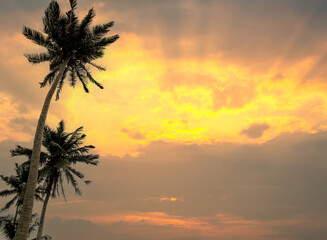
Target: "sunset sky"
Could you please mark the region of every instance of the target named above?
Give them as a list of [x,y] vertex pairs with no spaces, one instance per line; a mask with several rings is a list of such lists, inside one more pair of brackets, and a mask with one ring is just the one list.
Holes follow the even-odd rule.
[[[93,5],[96,11],[95,24],[114,20],[115,24],[110,33],[120,35],[120,39],[108,47],[104,56],[98,63],[107,67],[107,72],[92,71],[95,78],[105,86],[103,90],[91,86],[87,95],[79,84],[74,90],[66,83],[59,101],[53,101],[48,115],[47,124],[54,128],[62,118],[70,132],[82,125],[87,136],[86,143],[96,145],[95,153],[101,154],[99,167],[78,167],[93,183],[88,186],[81,185],[83,197],[76,197],[67,185],[68,197],[66,202],[60,198],[51,200],[48,209],[44,232],[52,236],[54,240],[157,240],[327,240],[327,0],[97,0],[93,1],[79,0],[77,12],[82,18]],[[38,88],[48,70],[47,64],[30,65],[23,54],[42,51],[21,34],[23,25],[41,30],[43,13],[49,2],[45,0],[11,0],[0,2],[0,174],[8,175],[13,174],[14,163],[24,161],[10,157],[9,150],[19,144],[30,148],[39,113],[48,88]],[[68,10],[68,0],[59,0],[62,10]],[[35,211],[39,211],[41,204],[37,202]],[[0,182],[0,190],[7,186]],[[1,206],[7,199],[0,199]]]

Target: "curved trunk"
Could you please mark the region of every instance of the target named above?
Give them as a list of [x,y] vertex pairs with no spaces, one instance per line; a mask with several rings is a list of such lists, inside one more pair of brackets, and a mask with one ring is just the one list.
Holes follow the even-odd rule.
[[49,182],[49,186],[47,188],[46,193],[46,197],[44,201],[40,218],[40,222],[39,224],[37,236],[36,240],[41,240],[42,235],[43,231],[44,224],[46,211],[48,203],[51,193],[51,192],[53,181],[52,177]]
[[35,190],[37,183],[38,171],[43,131],[48,111],[52,97],[55,91],[59,81],[62,77],[65,69],[67,65],[69,59],[67,59],[60,68],[58,73],[53,82],[45,99],[40,116],[38,122],[34,139],[33,147],[30,165],[28,180],[26,186],[24,197],[23,205],[21,210],[20,217],[16,233],[14,240],[27,240],[33,207],[34,201]]

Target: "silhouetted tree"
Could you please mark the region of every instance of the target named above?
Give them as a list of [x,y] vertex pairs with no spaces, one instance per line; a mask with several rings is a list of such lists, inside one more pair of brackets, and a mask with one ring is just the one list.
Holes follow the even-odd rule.
[[[24,196],[28,174],[29,164],[23,163],[25,164],[18,165],[16,162],[15,167],[15,171],[16,175],[8,176],[6,176],[0,175],[0,179],[4,181],[9,187],[9,189],[2,190],[0,193],[0,197],[4,197],[13,196],[11,200],[6,203],[4,207],[2,207],[0,211],[4,211],[9,209],[9,208],[15,204],[16,206],[15,214],[13,220],[13,225],[15,225],[17,219],[18,213],[23,203]],[[42,195],[43,190],[39,185],[36,189],[34,196],[36,200],[42,200],[41,193]],[[17,147],[16,149],[21,149]],[[11,150],[14,151],[16,150]]]
[[[5,239],[12,240],[14,237],[16,232],[17,226],[18,225],[13,216],[8,215],[6,216],[0,216],[0,231],[3,237],[5,237]],[[38,224],[37,214],[33,214],[31,220],[30,227],[29,225],[28,235],[34,231],[35,231]],[[45,238],[43,239],[49,240],[52,238],[51,237],[47,235],[43,237]]]
[[42,138],[42,134],[50,104],[53,94],[57,88],[57,99],[58,99],[67,75],[70,85],[74,87],[78,79],[83,86],[84,90],[88,93],[87,83],[89,81],[100,88],[104,87],[94,79],[89,71],[88,66],[92,66],[100,70],[106,70],[93,62],[96,58],[101,58],[104,54],[105,47],[117,40],[120,36],[116,35],[109,37],[105,37],[106,34],[113,25],[113,21],[91,27],[90,25],[95,15],[94,9],[92,7],[86,16],[80,22],[75,13],[77,2],[76,0],[69,0],[71,9],[67,13],[62,13],[57,1],[52,0],[46,10],[43,19],[43,33],[26,27],[23,28],[23,34],[29,39],[38,45],[46,48],[46,52],[38,54],[26,54],[28,61],[34,64],[45,62],[49,62],[50,66],[50,73],[46,75],[41,85],[41,88],[49,84],[50,88],[44,102],[38,122],[34,139],[29,175],[20,219],[15,240],[26,240],[34,202],[34,194],[37,183],[37,179]]
[[40,218],[40,224],[37,236],[37,240],[41,240],[47,206],[50,196],[55,197],[61,193],[65,199],[64,187],[63,185],[64,179],[73,187],[76,194],[81,196],[81,192],[76,178],[83,180],[87,185],[91,182],[84,179],[84,174],[75,169],[74,165],[78,163],[97,165],[98,161],[99,155],[89,154],[89,150],[95,148],[92,145],[82,146],[84,138],[87,136],[82,133],[83,127],[77,128],[74,132],[68,133],[65,132],[65,126],[63,121],[61,121],[55,131],[47,126],[44,129],[42,144],[47,151],[48,159],[44,166],[40,171],[40,176],[44,181],[43,187],[45,190],[45,197]]

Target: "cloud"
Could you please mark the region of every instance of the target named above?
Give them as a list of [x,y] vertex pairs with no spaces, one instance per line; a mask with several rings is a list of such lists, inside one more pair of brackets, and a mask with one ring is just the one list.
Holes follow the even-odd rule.
[[[130,216],[105,223],[101,223],[83,219],[73,219],[49,218],[44,231],[55,239],[79,239],[83,240],[90,239],[104,240],[109,238],[127,240],[132,239],[187,240],[191,239],[194,240],[206,239],[211,240],[217,239],[226,240],[244,240],[248,239],[259,240],[266,240],[270,239],[281,240],[296,239],[302,240],[309,236],[313,236],[318,240],[322,240],[327,236],[327,232],[319,222],[327,219],[322,218],[303,218],[261,222],[253,220],[246,220],[239,217],[227,214],[218,214],[210,218],[182,218],[178,216],[170,216],[166,214],[153,212]],[[308,227],[310,225],[313,229]]]
[[123,128],[122,127],[121,132],[126,133],[127,133],[130,138],[137,140],[145,139],[146,138],[145,134],[142,133],[136,130],[137,131],[126,129],[127,128]]
[[[153,141],[171,141],[180,142],[191,141],[198,144],[213,141],[240,142],[264,142],[284,132],[304,131],[309,132],[319,131],[325,129],[326,123],[324,94],[326,86],[322,84],[324,73],[325,32],[326,8],[324,1],[276,1],[263,3],[259,1],[200,1],[196,0],[166,1],[155,1],[141,0],[137,2],[128,0],[116,1],[92,1],[79,0],[78,15],[83,17],[88,8],[93,4],[97,12],[96,23],[117,20],[112,32],[121,34],[120,40],[107,50],[108,52],[100,62],[109,67],[107,72],[95,73],[96,79],[105,84],[103,92],[93,88],[90,95],[83,94],[79,86],[74,90],[66,86],[60,101],[56,103],[52,102],[49,114],[49,124],[55,124],[63,117],[74,126],[84,125],[88,132],[89,140],[100,149],[102,154],[136,154],[140,145],[145,146]],[[33,1],[34,8],[26,7],[24,1],[13,1],[2,4],[0,19],[9,24],[1,25],[0,60],[0,86],[2,93],[12,98],[19,105],[19,109],[30,113],[30,118],[37,118],[47,89],[40,89],[38,84],[48,72],[48,65],[31,66],[24,57],[23,53],[41,51],[21,34],[22,23],[37,29],[42,29],[41,15],[48,2]],[[264,122],[274,127],[260,138],[250,138],[238,134],[249,117],[252,122]],[[188,121],[187,126],[180,124],[169,124],[171,120],[176,122],[181,119]],[[119,130],[128,129],[132,123],[134,127],[129,134]],[[68,8],[68,1],[61,0],[63,10]],[[311,81],[306,82],[301,81],[309,73]],[[313,108],[309,107],[316,97],[318,104]]]
[[260,138],[266,130],[267,130],[271,127],[267,124],[253,124],[247,128],[242,130],[240,133],[241,134],[245,135],[250,138]]
[[[92,185],[83,188],[85,200],[97,203],[92,206],[88,203],[49,208],[49,216],[59,216],[66,217],[73,216],[80,217],[115,214],[126,211],[151,212],[161,212],[171,215],[199,217],[222,213],[227,213],[246,219],[266,220],[289,219],[299,216],[317,215],[327,215],[327,209],[325,205],[327,197],[321,190],[326,182],[324,160],[327,156],[325,145],[327,133],[309,134],[300,133],[284,135],[264,144],[258,145],[218,144],[199,145],[193,144],[180,144],[156,142],[141,150],[142,154],[137,157],[126,156],[122,158],[112,157],[101,158],[101,167],[89,169],[81,166],[81,170],[93,181]],[[143,201],[160,196],[183,196],[183,201]],[[79,211],[82,206],[83,212]]]
[[214,90],[213,95],[213,105],[215,110],[219,109],[223,107],[230,108],[241,108],[245,106],[246,104],[250,103],[253,98],[254,100],[255,94],[255,90],[253,85],[246,86],[238,85],[231,85],[221,90],[217,89]]
[[281,73],[280,72],[278,73],[274,76],[273,75],[272,80],[276,81],[284,79],[285,76]]
[[36,125],[37,125],[37,121],[36,119],[32,119],[21,117],[16,117],[18,118],[11,119],[8,126],[14,129],[16,130],[14,131],[22,131],[32,135],[34,134]]
[[[178,58],[207,57],[214,54],[220,55],[227,61],[231,60],[240,64],[258,69],[266,67],[277,61],[284,65],[288,65],[292,62],[307,58],[315,54],[319,55],[324,42],[320,40],[326,38],[324,27],[327,21],[325,13],[327,4],[323,1],[273,1],[269,2],[253,1],[199,1],[195,0],[189,1],[167,1],[163,2],[143,0],[136,3],[133,1],[108,1],[99,13],[104,15],[107,10],[113,13],[117,21],[117,27],[122,34],[131,32],[143,35],[145,39],[151,36],[160,36],[158,43],[166,57]],[[145,47],[150,42],[145,40]]]
[[24,9],[26,11],[35,11],[35,9],[38,9],[45,6],[44,1],[40,0],[32,0],[27,3],[26,1],[22,0],[14,0],[12,1],[5,1],[0,3],[0,7],[3,12],[22,10]]
[[201,239],[201,234],[199,234],[197,230],[193,230],[183,231],[176,229],[172,226],[153,226],[144,221],[131,222],[119,221],[104,225],[95,224],[90,221],[78,219],[74,220],[66,220],[58,218],[52,218],[45,227],[44,233],[45,232],[49,234],[55,239],[60,239],[64,240],[69,239],[73,240],[78,239],[83,240],[92,239],[103,240],[107,239],[124,240],[148,240],[153,239],[164,240],[194,239],[194,240]]
[[[150,236],[166,236],[166,239],[187,239],[192,236],[196,239],[216,239],[220,235],[224,239],[300,239],[315,233],[315,239],[322,240],[326,237],[327,196],[322,189],[327,184],[325,160],[327,156],[325,144],[327,140],[327,132],[321,132],[316,134],[298,133],[282,135],[271,141],[259,145],[255,144],[241,145],[237,144],[217,143],[202,145],[155,142],[140,150],[141,154],[136,157],[129,156],[121,157],[102,157],[99,167],[75,166],[94,182],[87,187],[80,182],[83,193],[82,201],[76,199],[68,186],[67,189],[68,204],[64,204],[62,199],[51,200],[47,213],[48,219],[45,225],[49,227],[46,232],[58,239],[89,239],[92,234],[100,239],[110,236],[114,239],[146,239]],[[0,149],[2,174],[11,173],[14,164],[8,159],[9,151],[16,143],[12,142],[1,142]],[[180,198],[184,201],[161,201],[148,199],[171,198]],[[179,227],[169,222],[181,223],[191,228]],[[66,220],[50,220],[57,215]],[[209,226],[211,235],[204,235],[210,231],[202,229]],[[35,208],[40,209],[39,202]],[[162,233],[167,232],[167,236]]]

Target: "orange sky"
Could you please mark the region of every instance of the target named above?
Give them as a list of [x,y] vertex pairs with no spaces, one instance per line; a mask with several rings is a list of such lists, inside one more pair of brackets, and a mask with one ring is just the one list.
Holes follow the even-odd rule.
[[[96,74],[97,79],[106,84],[105,94],[94,89],[95,94],[81,98],[80,91],[68,91],[65,106],[74,124],[82,121],[88,131],[90,141],[95,142],[102,154],[134,154],[139,147],[154,141],[188,142],[193,143],[225,142],[248,143],[261,143],[271,139],[283,133],[300,131],[309,132],[316,132],[326,129],[326,94],[326,83],[301,83],[302,77],[310,70],[320,56],[309,57],[291,65],[280,74],[278,69],[268,69],[264,72],[258,73],[244,66],[227,62],[221,59],[218,54],[204,59],[198,58],[166,59],[162,56],[160,49],[153,51],[148,51],[142,47],[142,38],[135,35],[122,35],[118,47],[108,52],[107,60],[112,70]],[[254,124],[267,124],[267,129],[257,136],[253,137],[246,134],[240,134],[242,130],[247,129]]]
[[[139,148],[153,141],[163,141],[197,143],[224,142],[247,143],[262,143],[286,132],[304,131],[312,133],[326,129],[326,94],[326,84],[318,79],[302,80],[319,60],[326,48],[324,43],[320,53],[313,53],[286,66],[280,66],[281,58],[271,61],[272,66],[258,71],[246,65],[225,60],[218,51],[205,57],[189,57],[169,58],[165,57],[158,36],[145,36],[123,32],[119,41],[109,49],[101,62],[109,67],[106,72],[94,72],[95,78],[105,85],[104,91],[91,87],[91,94],[84,94],[81,88],[73,89],[66,87],[60,101],[53,104],[52,108],[60,108],[58,116],[53,115],[53,109],[49,115],[49,125],[55,125],[62,117],[73,126],[83,125],[89,136],[88,140],[98,147],[100,154],[112,154],[121,156],[125,154],[137,154]],[[1,116],[3,116],[2,127],[4,134],[0,139],[30,140],[31,136],[22,131],[18,135],[16,129],[8,129],[5,124],[18,117],[37,118],[38,110],[25,115],[17,111],[11,95],[2,92],[2,105]],[[180,39],[177,43],[183,51],[189,51],[197,42],[191,37],[186,40]],[[256,125],[266,126],[253,136],[242,132]],[[18,34],[13,40],[17,45],[23,42],[27,50],[30,45]],[[18,55],[16,59],[5,63],[11,65],[16,62],[25,66],[27,63],[22,61],[22,57]],[[29,66],[29,72],[33,75],[45,66]],[[147,41],[153,42],[150,50],[144,46]],[[33,84],[33,90],[44,93],[46,89],[37,90],[37,85]],[[41,73],[37,78],[42,79]]]
[[[306,1],[298,0],[283,1],[235,0],[231,1],[197,0],[164,1],[150,0],[93,1],[79,0],[78,14],[82,15],[93,5],[96,11],[95,23],[114,20],[116,24],[110,33],[120,35],[120,39],[106,50],[105,57],[98,62],[108,68],[105,72],[93,72],[94,78],[105,86],[103,90],[90,86],[90,93],[86,95],[80,85],[74,89],[65,84],[60,100],[52,102],[47,123],[54,128],[62,118],[66,123],[69,131],[83,125],[87,138],[86,143],[94,145],[102,158],[103,169],[90,171],[89,175],[94,179],[94,188],[86,191],[86,198],[80,201],[72,197],[67,205],[54,201],[49,212],[53,226],[62,226],[55,218],[62,212],[62,221],[76,219],[94,222],[104,232],[101,225],[123,222],[138,231],[127,240],[136,236],[143,240],[147,238],[140,233],[142,228],[162,232],[161,226],[167,227],[171,239],[191,239],[190,229],[198,239],[250,239],[266,240],[269,234],[279,240],[303,240],[297,235],[283,235],[282,224],[290,231],[308,223],[313,227],[308,230],[325,228],[319,221],[327,216],[327,208],[320,216],[313,207],[319,194],[313,190],[327,179],[315,172],[325,168],[324,158],[327,123],[327,31],[327,2],[323,0]],[[46,65],[30,65],[22,54],[41,51],[20,34],[23,24],[41,30],[41,17],[48,1],[34,0],[28,3],[18,0],[0,3],[1,21],[7,23],[1,26],[0,54],[0,157],[8,158],[8,150],[18,143],[30,144],[43,100],[48,88],[40,89],[38,84],[49,70]],[[312,179],[301,193],[300,186],[303,179]],[[89,207],[95,212],[78,215],[80,210]],[[249,210],[256,208],[257,198],[263,213],[257,208],[252,215]],[[192,175],[180,165],[184,163],[192,170]],[[90,207],[95,203],[107,210],[102,213],[99,207]],[[68,1],[61,0],[62,7],[66,10]],[[305,212],[302,206],[310,206],[311,211]],[[9,170],[9,163],[3,163],[3,169]],[[158,171],[159,165],[165,169],[165,173]],[[283,169],[291,171],[289,179]],[[285,185],[295,192],[287,193]],[[307,176],[305,169],[313,167]],[[112,197],[107,191],[117,195]],[[304,202],[293,200],[301,198]],[[175,225],[183,230],[174,229]]]

